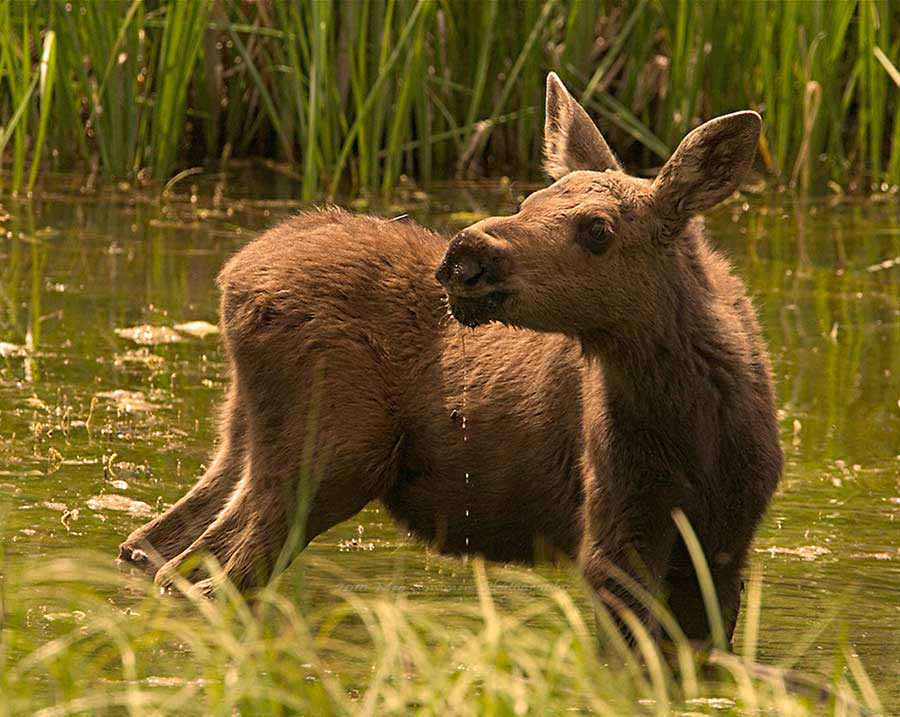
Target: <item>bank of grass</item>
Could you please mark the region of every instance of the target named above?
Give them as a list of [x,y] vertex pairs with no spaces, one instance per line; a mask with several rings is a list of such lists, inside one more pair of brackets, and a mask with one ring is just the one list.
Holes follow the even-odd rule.
[[900,4],[877,0],[753,2],[666,0],[503,0],[475,4],[458,0],[321,0],[314,2],[211,0],[129,0],[89,1],[24,0],[0,4],[0,156],[11,169],[3,181],[14,192],[33,184],[35,168],[80,169],[115,181],[164,183],[182,170],[234,157],[261,156],[302,177],[304,199],[341,190],[391,192],[403,173],[422,181],[470,174],[537,174],[539,162],[544,75],[555,69],[589,108],[632,168],[658,167],[685,132],[702,119],[740,108],[758,108],[766,117],[760,164],[774,181],[802,188],[827,182],[862,191],[900,183],[900,35]]
[[[252,607],[226,587],[215,601],[159,594],[146,579],[112,567],[107,559],[81,556],[34,565],[4,564],[0,640],[0,715],[290,715],[299,714],[458,715],[587,714],[610,715],[853,715],[882,713],[878,698],[857,657],[848,650],[836,666],[831,682],[762,667],[754,663],[761,604],[759,579],[751,580],[740,655],[714,652],[704,668],[685,643],[679,648],[677,677],[644,635],[640,636],[637,657],[626,650],[607,615],[589,619],[585,597],[527,573],[471,562],[475,595],[458,601],[397,592],[362,592],[365,583],[342,574],[335,563],[317,567],[333,572],[336,597],[312,599],[303,589],[303,573],[289,573],[291,585],[266,588]],[[598,652],[597,633],[608,651]]]

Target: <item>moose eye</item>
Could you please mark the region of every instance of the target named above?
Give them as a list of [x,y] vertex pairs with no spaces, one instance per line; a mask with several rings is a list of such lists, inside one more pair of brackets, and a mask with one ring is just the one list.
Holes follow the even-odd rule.
[[576,242],[583,248],[595,255],[601,255],[609,248],[613,237],[607,222],[600,219],[589,219],[580,225],[576,233]]

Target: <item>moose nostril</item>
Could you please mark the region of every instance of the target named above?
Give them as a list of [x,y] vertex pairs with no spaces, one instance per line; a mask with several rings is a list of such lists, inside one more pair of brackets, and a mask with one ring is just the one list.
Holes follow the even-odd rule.
[[469,276],[463,278],[465,285],[471,288],[477,285],[483,277],[485,272],[483,267],[479,267],[479,268],[476,274]]
[[480,282],[485,272],[484,266],[476,259],[472,257],[463,257],[457,263],[455,268],[458,278],[468,287],[474,287]]

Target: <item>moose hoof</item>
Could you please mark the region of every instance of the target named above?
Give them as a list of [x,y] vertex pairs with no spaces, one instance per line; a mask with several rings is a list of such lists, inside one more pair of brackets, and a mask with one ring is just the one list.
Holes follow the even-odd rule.
[[179,572],[178,568],[166,562],[157,572],[154,578],[154,583],[159,587],[163,589],[168,589],[173,587],[178,580]]
[[209,576],[209,571],[202,559],[205,555],[209,554],[206,548],[187,549],[159,567],[154,579],[155,584],[162,589],[176,588],[183,592],[189,590],[192,594],[194,586]]
[[143,550],[127,543],[123,543],[119,545],[118,561],[131,563],[137,565],[144,565],[150,562],[149,555]]
[[151,545],[145,541],[128,540],[119,545],[118,561],[128,563],[151,573],[155,572],[165,561]]
[[191,597],[195,597],[209,599],[213,599],[223,581],[212,578],[207,578],[194,583],[191,587],[189,593]]

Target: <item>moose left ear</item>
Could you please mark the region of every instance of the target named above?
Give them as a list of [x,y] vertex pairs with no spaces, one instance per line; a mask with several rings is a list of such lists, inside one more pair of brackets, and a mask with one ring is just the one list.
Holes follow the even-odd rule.
[[711,120],[690,132],[684,139],[659,174],[653,184],[655,203],[662,214],[687,219],[691,214],[709,209],[732,194],[751,165],[756,151],[761,127],[761,117],[754,111],[741,111]]
[[621,170],[621,167],[597,127],[583,108],[570,94],[554,71],[547,75],[546,92],[546,109],[544,138],[545,170],[552,179],[557,180],[569,173],[578,170],[602,171],[608,169]]

